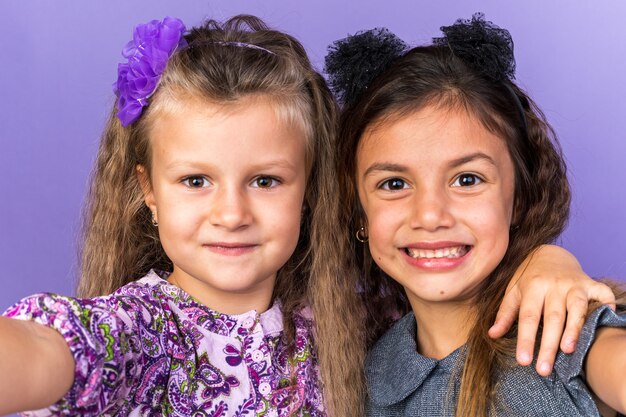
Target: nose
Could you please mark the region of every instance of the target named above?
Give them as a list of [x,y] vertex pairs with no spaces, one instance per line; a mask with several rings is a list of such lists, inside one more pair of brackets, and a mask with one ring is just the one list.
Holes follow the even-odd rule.
[[223,186],[216,189],[212,198],[209,216],[209,220],[214,226],[221,227],[231,230],[235,230],[246,227],[252,222],[252,216],[250,206],[244,191],[235,187]]
[[438,190],[437,189],[420,189],[416,190],[411,203],[411,211],[410,224],[412,228],[419,228],[433,232],[441,228],[448,228],[454,225],[455,219],[451,212],[453,203],[444,190]]

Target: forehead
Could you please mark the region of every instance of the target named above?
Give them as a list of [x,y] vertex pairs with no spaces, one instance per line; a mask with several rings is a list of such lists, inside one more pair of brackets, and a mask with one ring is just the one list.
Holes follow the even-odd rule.
[[259,94],[250,93],[233,100],[212,100],[180,88],[161,89],[149,107],[145,123],[147,135],[151,146],[153,145],[155,134],[163,125],[162,118],[191,114],[203,114],[207,117],[219,118],[254,111],[257,107],[264,110],[265,118],[273,124],[277,131],[285,130],[293,133],[297,132],[298,136],[305,141],[306,162],[308,168],[312,162],[315,152],[314,142],[315,138],[310,105],[302,97],[292,96],[282,96],[258,93]]
[[152,162],[176,159],[201,162],[238,158],[238,160],[267,159],[279,155],[299,156],[300,152],[304,153],[304,134],[299,128],[283,121],[279,116],[274,105],[271,101],[258,98],[250,98],[227,104],[190,99],[179,100],[173,105],[165,106],[155,115],[149,131],[149,138],[152,151]]
[[420,109],[406,113],[392,114],[381,119],[367,128],[361,138],[357,151],[357,161],[359,165],[368,161],[391,157],[409,162],[436,158],[441,159],[452,159],[461,157],[471,150],[497,155],[501,154],[508,157],[508,151],[505,140],[491,132],[474,116],[461,108],[453,108],[430,105]]
[[147,116],[149,126],[156,125],[161,117],[181,113],[203,113],[209,116],[221,114],[225,116],[243,112],[258,107],[274,111],[272,118],[285,124],[300,128],[294,109],[285,109],[291,107],[283,99],[267,94],[247,94],[234,99],[214,99],[179,88],[171,88],[159,91],[147,110],[151,113]]

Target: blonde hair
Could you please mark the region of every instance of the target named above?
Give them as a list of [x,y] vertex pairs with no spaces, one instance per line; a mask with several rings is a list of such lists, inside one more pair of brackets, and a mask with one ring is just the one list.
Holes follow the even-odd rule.
[[[151,214],[145,203],[135,168],[142,164],[150,174],[150,147],[148,135],[152,120],[164,106],[175,105],[173,98],[192,98],[223,104],[236,104],[243,99],[258,97],[268,98],[275,105],[280,116],[302,128],[307,138],[306,164],[308,174],[300,238],[293,255],[278,273],[273,295],[282,301],[287,339],[293,344],[295,331],[292,318],[294,311],[309,304],[314,314],[321,378],[327,404],[333,416],[361,416],[363,351],[354,347],[364,345],[357,323],[347,319],[361,314],[353,285],[341,274],[349,254],[337,221],[339,198],[334,172],[335,156],[336,105],[322,77],[313,69],[301,44],[291,36],[268,28],[261,20],[252,16],[240,15],[221,24],[212,20],[192,30],[185,36],[189,46],[176,51],[170,60],[150,104],[136,122],[124,128],[113,111],[102,136],[84,214],[81,274],[78,290],[79,297],[92,297],[110,293],[122,286],[145,275],[151,269],[172,271],[172,263],[161,246],[156,228],[151,223]],[[255,45],[261,48],[245,47],[239,43]]]

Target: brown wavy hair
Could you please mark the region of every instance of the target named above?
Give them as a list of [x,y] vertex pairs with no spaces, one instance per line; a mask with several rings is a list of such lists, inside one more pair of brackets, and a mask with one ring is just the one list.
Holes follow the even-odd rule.
[[[367,128],[386,119],[401,117],[428,106],[437,106],[443,109],[461,109],[479,121],[485,128],[505,141],[513,162],[515,171],[514,209],[508,249],[501,262],[485,281],[475,300],[474,321],[467,344],[466,357],[461,374],[461,386],[456,408],[456,416],[486,416],[493,410],[498,371],[514,363],[515,328],[502,339],[493,340],[487,335],[510,280],[518,267],[539,245],[551,242],[562,232],[568,218],[570,199],[570,191],[566,175],[566,167],[555,135],[542,113],[526,94],[511,81],[494,82],[479,74],[454,55],[447,46],[426,46],[411,49],[374,80],[362,96],[352,105],[344,110],[340,121],[338,166],[343,197],[342,222],[348,226],[347,233],[352,233],[368,222],[358,200],[356,184],[356,155],[360,139]],[[411,310],[403,288],[380,270],[373,261],[367,246],[353,240],[352,248],[356,266],[362,270],[361,286],[368,308],[366,324],[368,344],[372,344],[391,324],[390,310],[403,314]]]
[[[273,296],[282,302],[288,343],[293,343],[295,331],[292,318],[294,311],[309,304],[314,314],[318,357],[325,398],[332,415],[360,417],[362,401],[362,351],[353,346],[364,345],[357,322],[347,319],[361,315],[354,288],[341,272],[348,257],[347,243],[338,226],[339,198],[335,174],[336,104],[321,75],[313,69],[303,46],[292,36],[269,28],[258,18],[242,14],[223,23],[210,20],[200,27],[193,28],[185,36],[189,45],[177,51],[170,60],[150,104],[138,120],[124,129],[112,110],[102,137],[87,199],[84,215],[81,275],[77,292],[81,297],[92,297],[111,293],[120,287],[143,276],[151,269],[172,271],[172,263],[161,246],[156,228],[151,223],[151,213],[144,203],[142,191],[136,173],[136,166],[143,165],[150,174],[150,154],[149,129],[160,108],[173,104],[171,98],[193,98],[227,105],[251,97],[269,98],[281,115],[302,128],[307,138],[306,163],[308,173],[300,238],[294,253],[278,273]],[[256,45],[272,52],[234,45],[227,42],[238,42]]]

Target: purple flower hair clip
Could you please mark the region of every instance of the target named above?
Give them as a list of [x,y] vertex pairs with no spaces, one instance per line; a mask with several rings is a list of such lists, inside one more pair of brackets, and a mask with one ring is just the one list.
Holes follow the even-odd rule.
[[163,21],[153,20],[146,24],[141,24],[135,27],[133,38],[123,49],[122,55],[127,59],[127,63],[118,64],[118,78],[113,87],[118,98],[117,103],[117,116],[125,128],[139,118],[144,107],[148,105],[148,98],[153,94],[157,87],[162,74],[166,67],[168,60],[177,49],[186,46],[187,42],[183,36],[186,29],[182,21],[176,18],[166,17]]

